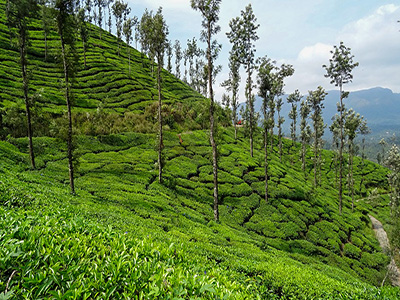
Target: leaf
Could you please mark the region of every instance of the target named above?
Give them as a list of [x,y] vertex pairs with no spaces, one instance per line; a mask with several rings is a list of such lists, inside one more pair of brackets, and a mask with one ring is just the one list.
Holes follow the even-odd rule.
[[11,299],[14,293],[13,291],[8,291],[10,292],[4,293],[4,292],[0,294],[0,300],[4,300]]
[[216,293],[216,292],[212,285],[211,284],[207,284],[205,285],[200,289],[200,293],[202,293],[206,291],[207,291],[211,293]]

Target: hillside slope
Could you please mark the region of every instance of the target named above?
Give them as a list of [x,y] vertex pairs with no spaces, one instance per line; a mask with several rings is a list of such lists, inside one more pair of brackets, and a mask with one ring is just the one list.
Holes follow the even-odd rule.
[[[165,180],[161,185],[157,180],[157,153],[154,148],[156,135],[136,132],[102,135],[94,132],[76,137],[77,151],[76,196],[69,195],[66,146],[62,138],[34,137],[37,170],[31,171],[27,162],[27,139],[7,136],[7,141],[0,141],[0,298],[53,299],[340,299],[400,299],[400,290],[391,287],[377,288],[385,277],[389,259],[381,250],[373,232],[368,214],[373,213],[384,222],[389,218],[387,170],[373,163],[355,159],[355,183],[358,198],[366,198],[374,189],[383,195],[378,206],[362,201],[357,202],[355,212],[351,211],[351,197],[344,196],[343,216],[338,214],[333,153],[324,150],[321,182],[319,187],[312,188],[312,160],[309,152],[306,172],[302,172],[299,160],[300,145],[284,139],[284,156],[280,161],[276,146],[270,156],[270,201],[264,202],[264,159],[261,147],[262,137],[256,133],[254,159],[249,156],[247,138],[241,130],[236,141],[232,129],[219,128],[217,136],[219,148],[219,169],[220,223],[213,222],[212,205],[213,180],[208,132],[199,130],[187,131],[181,134],[171,131],[165,133]],[[88,55],[88,67],[84,70],[82,56],[75,86],[75,128],[93,125],[89,115],[98,114],[98,121],[110,129],[109,116],[117,121],[128,116],[128,122],[152,118],[156,92],[149,61],[133,48],[132,76],[128,75],[127,56],[123,48],[118,57],[115,37],[103,32],[101,40],[97,38],[99,28],[92,26],[91,46]],[[62,79],[54,49],[46,62],[40,21],[32,20],[32,46],[29,52],[31,76],[31,94],[41,94],[36,99],[48,122],[54,122],[54,116],[60,119],[65,109],[63,92],[60,88]],[[6,114],[23,105],[17,51],[10,45],[4,15],[0,13],[0,105]],[[206,106],[207,100],[167,72],[163,72],[164,82],[163,96],[166,103],[189,106],[196,103]],[[53,31],[49,39],[50,48],[57,49],[57,34]],[[0,0],[0,10],[4,11],[5,0]],[[188,117],[182,109],[180,117]],[[16,121],[8,125],[18,126]]]
[[[102,30],[102,40],[99,39],[99,28],[90,24],[90,33],[89,48],[87,54],[87,69],[84,65],[82,43],[78,41],[77,46],[79,57],[78,71],[73,89],[75,93],[75,111],[94,111],[100,106],[104,107],[108,112],[143,112],[144,108],[157,100],[158,95],[156,81],[152,74],[150,61],[135,49],[131,48],[131,75],[129,75],[127,46],[122,41],[120,55],[118,56],[117,38]],[[48,58],[45,62],[45,44],[41,20],[32,20],[30,27],[30,36],[31,46],[28,51],[29,71],[31,75],[30,86],[30,95],[37,93],[41,95],[37,100],[46,112],[61,113],[65,110],[64,92],[61,88],[62,75],[61,62],[57,61],[60,51],[59,37],[53,29],[47,40],[49,52]],[[19,64],[19,52],[10,42],[10,37],[5,18],[5,0],[0,0],[0,100],[6,108],[23,98],[22,89],[22,82]],[[203,97],[174,76],[165,71],[162,72],[163,82],[162,95],[165,103],[205,101]]]
[[[219,133],[220,153],[220,188],[221,198],[220,211],[221,223],[212,222],[212,171],[210,165],[210,149],[206,132],[199,131],[182,134],[183,143],[172,133],[166,135],[166,182],[161,186],[156,180],[154,141],[155,136],[135,133],[94,137],[79,136],[81,157],[77,181],[78,195],[73,197],[68,194],[66,154],[63,143],[55,139],[36,138],[39,171],[26,171],[26,156],[21,154],[27,147],[27,139],[15,139],[11,142],[19,148],[1,142],[0,152],[2,156],[0,178],[2,191],[7,191],[3,197],[4,223],[11,217],[17,219],[29,214],[28,220],[36,220],[38,208],[50,220],[62,209],[61,216],[68,221],[76,211],[82,218],[69,234],[80,233],[76,240],[98,236],[98,230],[117,235],[118,245],[143,243],[163,253],[149,269],[149,278],[164,278],[173,274],[169,270],[182,268],[171,261],[163,268],[158,268],[178,252],[185,276],[171,279],[171,289],[158,281],[144,278],[141,296],[150,295],[152,287],[156,286],[161,297],[171,296],[179,284],[186,292],[192,285],[198,298],[250,299],[304,299],[316,298],[347,299],[400,299],[399,289],[377,289],[371,285],[381,285],[389,259],[382,252],[372,230],[365,204],[359,202],[355,213],[351,212],[350,199],[346,197],[343,216],[338,216],[333,171],[330,164],[332,153],[323,151],[324,161],[322,187],[311,191],[311,165],[307,166],[306,178],[297,159],[300,145],[290,150],[290,141],[284,143],[286,153],[281,164],[275,148],[271,164],[271,200],[266,204],[262,197],[262,149],[256,149],[254,159],[247,154],[247,140],[241,134],[236,142],[233,138],[233,130],[224,130]],[[361,174],[365,178],[360,190],[362,196],[375,187],[385,192],[386,170],[372,163],[367,163],[365,168],[360,168],[360,161],[356,160],[357,169],[356,186],[360,186]],[[20,269],[25,259],[37,262],[39,270],[48,272],[57,259],[49,265],[34,255],[34,242],[22,257],[18,254],[11,265],[9,261],[1,266],[7,270],[1,281],[6,281],[14,269]],[[11,229],[6,232],[13,232],[2,241],[13,245],[26,234],[26,229]],[[17,275],[11,280],[16,292],[27,295],[26,285],[30,283]],[[59,285],[54,282],[45,287],[44,295],[57,291],[64,294],[68,289],[60,278]],[[127,263],[134,254],[128,253],[126,257],[111,256],[110,263]],[[57,233],[60,238],[54,246],[43,245],[51,258],[58,244],[62,246],[63,234]],[[101,284],[91,271],[87,269],[88,286]],[[120,297],[124,291],[131,296],[132,282],[125,288],[114,291],[114,297]],[[106,264],[100,271],[103,277],[112,272]],[[59,224],[50,222],[43,230],[55,230]],[[100,240],[92,242],[107,246],[108,238],[99,236]],[[95,229],[87,229],[86,222],[94,222]],[[112,224],[113,230],[96,229]],[[87,259],[92,261],[94,253],[88,252]],[[121,274],[131,274],[129,270],[120,269]],[[89,288],[84,291],[93,296],[93,289]],[[57,270],[55,279],[65,273]],[[44,240],[53,238],[45,234]],[[19,279],[26,283],[19,286]],[[204,275],[196,279],[201,271]]]

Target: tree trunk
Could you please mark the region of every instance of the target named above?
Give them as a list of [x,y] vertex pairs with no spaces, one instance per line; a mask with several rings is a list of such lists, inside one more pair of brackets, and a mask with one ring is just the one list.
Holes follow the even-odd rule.
[[22,73],[23,85],[24,99],[26,108],[27,126],[29,145],[29,151],[32,168],[35,169],[36,167],[35,163],[35,159],[33,145],[33,134],[31,118],[30,105],[28,95],[28,85],[27,70],[26,47],[26,32],[22,27],[20,30],[20,57],[21,69]]
[[305,142],[303,139],[302,144],[302,171],[305,172],[305,153],[306,151]]
[[102,34],[101,36],[102,27],[101,29],[102,25],[101,18],[102,18],[102,14],[100,5],[99,3],[98,11],[99,15],[98,19],[99,17],[99,37],[101,41],[102,39]]
[[342,193],[343,193],[342,189],[343,169],[343,151],[344,143],[343,122],[343,99],[342,82],[340,82],[340,117],[339,121],[340,131],[340,137],[339,158],[339,210],[340,216],[342,213]]
[[235,106],[233,109],[234,119],[233,117],[234,123],[235,139],[236,141],[237,139],[237,110]]
[[318,169],[319,174],[318,181],[318,186],[321,187],[322,185],[322,157],[321,149],[320,148],[318,159],[319,171]]
[[47,53],[48,49],[47,40],[47,34],[45,30],[44,34],[45,46],[45,60],[47,63]]
[[[131,74],[131,55],[129,47],[128,50],[128,54],[129,68],[129,77]],[[160,75],[161,74],[157,75],[160,76]],[[160,68],[159,66],[158,68]]]
[[253,156],[253,120],[254,108],[252,102],[252,86],[251,75],[250,64],[249,62],[247,66],[248,70],[248,95],[249,113],[249,117],[250,141],[250,152],[252,158]]
[[365,176],[364,174],[365,160],[364,162],[365,158],[365,138],[363,138],[362,141],[362,175],[359,188],[359,193],[361,197],[362,193],[362,187],[364,180]]
[[279,148],[279,154],[280,162],[282,162],[282,129],[280,121],[280,113],[278,110],[278,127],[279,125],[278,132]]
[[208,46],[207,52],[208,64],[208,78],[210,98],[211,103],[210,104],[210,142],[212,147],[213,165],[213,172],[214,190],[213,194],[214,200],[214,220],[219,221],[218,195],[218,171],[217,152],[217,148],[214,135],[215,131],[214,116],[214,98],[212,82],[213,82],[212,78],[213,66],[211,54],[211,33],[210,22],[208,25],[208,40],[207,38]]
[[[292,120],[292,124],[291,133],[292,143],[291,148],[293,148],[295,144],[295,131],[296,121],[294,117]],[[294,112],[294,106],[292,103],[292,112]]]
[[352,212],[354,212],[354,187],[353,170],[353,140],[352,140],[348,142],[350,142],[350,149],[351,149],[349,154],[350,166],[350,185],[352,200]]
[[163,135],[162,116],[162,112],[161,91],[161,60],[159,57],[158,60],[157,74],[158,92],[158,111],[159,131],[158,152],[158,157],[159,177],[159,181],[161,184],[162,180],[162,175],[163,163],[162,159],[163,143]]
[[265,200],[267,204],[268,202],[268,132],[267,128],[265,128],[264,133],[264,142],[265,160]]
[[318,187],[317,186],[317,177],[318,159],[318,129],[317,127],[318,125],[316,121],[314,123],[314,129],[315,133],[314,138],[314,188]]
[[66,101],[68,113],[68,129],[67,140],[69,172],[70,186],[72,194],[75,194],[74,177],[73,155],[72,134],[73,136],[72,127],[72,119],[71,106],[69,82],[69,78],[67,61],[64,41],[61,35],[61,42],[63,61],[64,73],[66,89],[65,92]]
[[83,45],[84,59],[84,66],[86,70],[87,67],[86,52],[86,44],[83,40]]
[[271,141],[270,145],[271,149],[271,152],[273,152],[273,140],[274,142],[273,134],[275,121],[274,119],[274,115],[271,115],[271,119],[272,123],[270,130]]

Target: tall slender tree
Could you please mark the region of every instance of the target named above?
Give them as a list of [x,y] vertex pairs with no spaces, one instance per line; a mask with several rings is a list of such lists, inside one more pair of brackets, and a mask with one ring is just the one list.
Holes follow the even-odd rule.
[[40,6],[40,12],[42,23],[42,27],[44,35],[45,49],[45,61],[47,61],[48,53],[48,40],[47,38],[50,33],[51,26],[52,20],[51,8],[48,6],[50,5],[49,0],[43,0],[38,3],[42,6]]
[[294,92],[287,97],[287,102],[291,105],[291,109],[289,113],[289,118],[292,120],[290,130],[291,132],[292,146],[294,146],[294,144],[297,140],[296,131],[297,118],[298,116],[297,103],[300,102],[303,96],[300,94],[299,90],[295,90],[295,92]]
[[188,68],[189,68],[188,75],[189,73],[188,81],[191,87],[194,88],[196,87],[196,75],[195,62],[197,57],[201,54],[200,50],[197,45],[197,41],[195,37],[191,40],[187,39],[187,45],[186,54],[189,65]]
[[332,117],[332,123],[329,128],[332,134],[332,148],[334,151],[334,158],[333,162],[335,171],[335,180],[336,188],[338,188],[338,156],[340,137],[340,131],[339,120],[340,116],[338,114],[334,114],[336,116]]
[[[270,97],[268,105],[269,109],[270,117],[273,122],[270,125],[271,145],[271,151],[273,151],[273,137],[275,122],[275,113],[278,109],[278,103],[279,99],[284,93],[284,80],[285,78],[293,75],[294,71],[293,66],[288,64],[282,64],[280,68],[276,68],[276,71],[272,75],[271,81],[272,83],[272,87],[271,91],[272,97]],[[281,141],[281,135],[278,139],[278,145],[282,146]],[[278,123],[278,128],[280,125],[279,123],[280,119],[280,112],[279,110]],[[282,153],[282,149],[280,148],[279,152]],[[281,99],[280,107],[283,103]]]
[[310,126],[307,121],[308,118],[310,113],[310,106],[308,102],[309,101],[303,100],[301,101],[300,110],[301,121],[300,126],[300,137],[302,145],[301,153],[302,165],[302,169],[305,174],[306,155],[307,149],[307,145],[309,144],[311,136],[311,130]]
[[133,29],[136,25],[137,21],[138,23],[137,17],[133,17],[135,18],[128,18],[125,22],[124,20],[123,28],[123,32],[127,46],[128,57],[129,73],[129,77],[131,74],[131,52],[130,45],[133,39]]
[[[116,30],[118,42],[118,57],[120,54],[120,41],[122,40],[123,30],[123,25],[127,18],[127,16],[130,12],[130,7],[129,9],[128,4],[122,1],[118,0],[116,0],[112,6],[112,11],[114,15],[116,22]],[[100,0],[95,0],[98,1]]]
[[103,14],[103,10],[105,5],[105,1],[107,0],[94,0],[95,4],[96,5],[98,10],[97,13],[97,24],[99,28],[99,35],[100,41],[102,38],[102,32]]
[[83,48],[84,62],[84,66],[86,69],[87,65],[86,54],[88,48],[89,36],[90,31],[89,30],[87,26],[87,21],[86,10],[82,8],[78,10],[77,17],[77,21],[78,29],[82,43]]
[[249,4],[244,11],[241,11],[241,17],[237,17],[231,20],[229,24],[231,31],[226,34],[232,44],[232,49],[241,64],[244,65],[247,73],[246,93],[249,116],[250,149],[250,154],[253,158],[253,151],[254,111],[254,99],[252,91],[253,85],[252,75],[256,67],[255,54],[256,50],[254,44],[259,38],[257,34],[257,29],[259,28],[259,24],[257,24],[257,19],[253,11],[251,4]]
[[153,11],[149,11],[146,9],[140,20],[140,38],[142,53],[147,55],[151,63],[151,75],[153,78],[154,74],[154,60],[155,54],[150,47],[152,42],[152,37],[153,15]]
[[229,67],[230,71],[229,75],[229,79],[223,82],[222,85],[227,91],[232,93],[230,104],[232,109],[232,120],[234,125],[235,133],[235,141],[237,138],[237,122],[238,96],[240,80],[240,64],[234,52],[231,50],[229,60]]
[[34,151],[33,146],[33,137],[32,120],[30,104],[30,100],[28,95],[29,89],[28,62],[27,53],[29,43],[29,22],[31,17],[37,14],[39,8],[35,0],[15,0],[9,2],[7,15],[8,23],[10,27],[12,35],[15,35],[17,39],[17,43],[19,50],[19,55],[22,79],[23,83],[23,91],[26,110],[27,126],[27,132],[29,143],[29,151],[32,169],[36,168]]
[[75,43],[76,39],[76,24],[74,14],[76,1],[72,0],[55,0],[55,17],[61,44],[61,55],[63,62],[63,67],[65,91],[65,96],[67,107],[68,120],[67,143],[67,154],[68,158],[69,174],[71,193],[75,195],[74,174],[73,147],[72,107],[72,100],[73,96],[71,86],[74,75],[74,62],[76,59]]
[[217,147],[215,139],[215,125],[214,112],[215,108],[214,97],[213,84],[215,77],[214,63],[218,55],[218,50],[221,46],[212,38],[220,31],[220,26],[216,24],[219,20],[220,5],[221,0],[191,0],[191,7],[195,10],[199,10],[203,18],[202,25],[204,29],[201,33],[202,41],[206,42],[207,46],[208,76],[210,103],[210,142],[212,147],[213,167],[214,189],[213,195],[214,197],[214,218],[217,222],[219,220],[218,197],[218,172]]
[[278,124],[278,138],[279,154],[280,162],[282,162],[282,157],[283,153],[282,148],[282,125],[284,124],[285,120],[283,116],[281,116],[281,111],[283,103],[283,102],[282,98],[278,98],[276,105],[278,117],[278,121],[277,126]]
[[349,166],[349,171],[348,175],[349,189],[351,191],[352,201],[352,211],[354,211],[354,194],[355,196],[354,187],[354,178],[353,174],[354,167],[353,158],[355,154],[354,147],[354,141],[356,137],[359,132],[361,126],[364,121],[362,116],[351,109],[346,113],[345,120],[345,125],[344,123],[346,134],[348,137],[348,144]]
[[164,149],[163,141],[162,108],[161,79],[161,71],[163,67],[164,61],[164,56],[168,43],[167,37],[168,33],[168,27],[166,23],[162,14],[162,8],[160,7],[157,12],[152,19],[152,24],[150,32],[150,39],[149,37],[150,45],[150,52],[154,54],[157,60],[157,75],[158,97],[158,121],[159,125],[158,140],[158,152],[159,182],[162,183],[163,157],[163,147]]
[[324,124],[322,115],[322,111],[324,107],[323,102],[327,94],[323,88],[320,86],[314,91],[310,91],[307,100],[310,105],[311,113],[310,117],[312,121],[314,132],[313,130],[313,135],[314,169],[314,187],[318,186],[317,185],[317,176],[321,176],[321,174],[318,174],[320,169],[321,159],[321,155],[320,155],[322,148],[322,137],[324,133],[325,124]]
[[85,8],[87,12],[88,19],[89,23],[90,21],[91,23],[93,18],[91,14],[92,8],[93,3],[92,0],[85,0]]
[[322,65],[326,70],[325,78],[326,77],[331,79],[330,83],[338,87],[340,92],[340,101],[338,106],[339,116],[340,137],[339,154],[339,213],[342,214],[342,207],[343,187],[342,183],[343,179],[343,161],[344,137],[344,118],[343,114],[344,110],[343,100],[348,96],[348,92],[343,92],[343,85],[352,82],[353,77],[352,73],[353,69],[359,65],[358,63],[353,61],[354,56],[351,53],[351,49],[346,47],[342,41],[339,46],[334,46],[334,50],[331,51],[332,57],[329,65]]
[[181,46],[179,40],[176,40],[174,45],[175,57],[175,76],[180,79],[181,79],[181,71],[180,69],[182,57],[182,53]]
[[370,129],[367,125],[367,121],[365,120],[363,121],[360,127],[360,133],[362,136],[361,155],[362,161],[361,165],[362,173],[362,177],[360,183],[360,188],[359,186],[360,193],[361,195],[362,190],[362,186],[364,182],[365,178],[365,174],[364,171],[366,155],[365,150],[365,145],[366,135],[370,134],[371,133]]
[[263,125],[264,133],[264,162],[265,196],[265,201],[268,202],[268,197],[269,192],[268,183],[268,174],[269,160],[268,139],[269,129],[274,121],[271,117],[271,115],[268,110],[269,110],[269,104],[271,100],[274,96],[272,91],[273,87],[273,71],[276,70],[275,63],[266,57],[263,57],[258,60],[259,67],[258,70],[258,77],[257,81],[259,89],[258,94],[262,99],[262,111],[264,119]]
[[168,41],[167,46],[166,55],[167,53],[167,71],[170,73],[172,73],[172,54],[173,52],[172,45],[171,41]]
[[111,35],[112,25],[112,16],[111,7],[110,5],[115,1],[113,0],[107,0],[106,5],[107,3],[108,17],[108,21],[107,23],[108,27],[108,31]]

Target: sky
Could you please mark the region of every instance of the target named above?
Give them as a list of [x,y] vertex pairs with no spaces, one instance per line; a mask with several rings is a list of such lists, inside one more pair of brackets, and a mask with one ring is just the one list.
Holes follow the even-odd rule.
[[[396,1],[373,0],[252,0],[247,2],[238,0],[221,0],[220,22],[221,32],[215,37],[222,45],[222,50],[217,62],[223,66],[215,85],[216,100],[219,100],[225,91],[219,84],[229,77],[228,57],[231,46],[225,32],[230,31],[229,21],[238,16],[250,2],[260,25],[258,32],[259,39],[256,43],[256,56],[261,57],[266,55],[279,63],[293,64],[295,71],[294,75],[285,81],[285,93],[291,93],[297,88],[304,94],[321,86],[327,90],[336,89],[324,75],[325,71],[321,65],[329,63],[330,51],[342,41],[350,48],[355,60],[360,65],[353,72],[354,80],[344,88],[350,91],[378,87],[389,88],[400,94],[400,22],[400,3]],[[189,0],[140,0],[128,0],[133,15],[141,17],[145,8],[155,11],[161,6],[166,21],[169,27],[169,37],[171,41],[179,40],[182,45],[186,45],[186,41],[195,37],[199,39],[201,27],[201,14],[191,9]],[[244,102],[244,82],[241,87],[240,102]],[[242,82],[245,75],[242,70]]]

